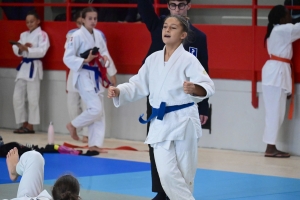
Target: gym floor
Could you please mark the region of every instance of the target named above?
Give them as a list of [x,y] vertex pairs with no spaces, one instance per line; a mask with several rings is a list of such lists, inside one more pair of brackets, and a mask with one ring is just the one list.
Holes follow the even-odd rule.
[[[195,181],[194,195],[196,200],[238,199],[249,200],[300,200],[300,157],[293,156],[289,158],[265,158],[263,153],[256,153],[232,151],[227,150],[198,148],[198,168]],[[52,185],[58,177],[64,174],[72,174],[78,178],[81,186],[80,196],[84,199],[123,200],[149,200],[155,196],[151,191],[151,177],[148,151],[148,146],[142,142],[130,141],[111,139],[106,139],[103,147],[114,148],[122,146],[130,146],[140,151],[114,150],[108,150],[108,153],[104,153],[93,157],[58,154],[44,154],[45,162],[45,176],[44,187],[50,194]],[[47,143],[47,133],[40,133],[21,135],[12,134],[12,130],[4,129],[0,129],[0,135],[2,136],[4,143],[13,142],[18,142],[22,144],[33,144],[43,148]],[[9,179],[6,165],[5,158],[0,158],[0,199],[10,199],[16,197],[17,189],[20,177],[16,183],[12,183]],[[78,145],[84,145],[83,143],[77,142],[72,140],[69,135],[55,134],[55,144],[62,144],[66,142]]]

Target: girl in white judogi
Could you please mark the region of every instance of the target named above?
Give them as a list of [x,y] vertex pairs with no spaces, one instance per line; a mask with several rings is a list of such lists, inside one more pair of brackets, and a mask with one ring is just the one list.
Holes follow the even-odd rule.
[[[92,55],[92,50],[90,51],[89,56],[85,59],[79,56],[80,54],[95,47],[99,47],[99,52],[103,57],[103,62],[107,67],[107,72],[111,77],[111,83],[116,84],[116,79],[115,75],[117,71],[112,63],[113,63],[108,51],[106,44],[100,32],[95,30],[95,27],[97,23],[97,11],[93,8],[89,7],[84,9],[82,12],[82,16],[83,24],[80,29],[74,32],[67,45],[63,59],[64,63],[73,71],[73,85],[79,92],[81,99],[85,102],[87,109],[78,116],[71,122],[66,125],[73,139],[78,140],[79,138],[76,131],[77,128],[88,126],[88,140],[89,150],[103,152],[101,148],[104,140],[105,132],[105,116],[103,104],[103,96],[104,88],[99,80],[95,80],[99,78],[93,71],[98,69],[98,67],[95,61],[99,59],[98,55]],[[90,62],[95,63],[94,66],[89,66]],[[103,79],[103,74],[101,74],[101,79]]]
[[[32,11],[27,14],[26,21],[27,26],[29,30],[21,34],[20,39],[17,44],[12,46],[14,54],[19,57],[24,57],[21,63],[17,69],[18,71],[16,79],[16,83],[13,96],[13,103],[15,115],[16,123],[19,124],[23,123],[23,125],[18,129],[13,132],[16,133],[34,133],[33,125],[38,125],[40,122],[39,104],[40,88],[40,81],[43,77],[43,67],[41,59],[44,57],[50,45],[47,33],[43,31],[39,25],[40,23],[40,19],[36,12]],[[26,94],[28,99],[28,112],[27,114],[26,101]]]
[[147,137],[145,143],[150,144],[154,149],[154,154],[157,167],[162,186],[168,197],[172,200],[194,200],[193,194],[194,181],[197,165],[197,145],[198,139],[202,134],[200,121],[196,103],[211,96],[215,92],[214,84],[198,60],[191,54],[184,49],[182,42],[186,37],[188,32],[189,26],[185,18],[178,16],[172,16],[167,18],[163,26],[162,36],[165,46],[163,50],[153,53],[146,59],[145,63],[140,69],[137,75],[133,76],[128,83],[121,84],[116,87],[110,86],[108,93],[108,97],[113,99],[114,105],[118,107],[126,103],[138,100],[149,95],[150,104],[153,108],[152,113],[156,114],[145,121],[140,116],[140,123],[146,123],[151,120],[150,129]]
[[288,9],[281,5],[276,5],[270,12],[268,17],[269,21],[267,32],[265,39],[267,46],[268,54],[270,55],[270,59],[264,64],[262,71],[262,91],[266,114],[265,119],[265,128],[263,137],[263,141],[267,144],[265,155],[267,157],[272,157],[283,158],[290,157],[290,153],[283,152],[276,149],[276,140],[285,115],[287,97],[290,97],[292,90],[292,84],[290,60],[292,59],[293,54],[292,43],[296,40],[300,38],[300,24],[291,25],[291,17]]
[[[73,72],[71,69],[68,74],[67,81],[67,103],[69,115],[71,121],[74,119],[86,109],[86,105],[85,104],[82,100],[79,94],[77,89],[73,86]],[[66,37],[65,50],[67,47],[68,41],[69,41],[73,33],[79,29],[81,29],[80,28],[82,24],[81,11],[77,13],[76,12],[74,19],[78,28],[70,30],[67,34]],[[82,128],[78,128],[77,131],[78,135],[82,135],[82,142],[87,143],[88,141],[88,130],[87,126]],[[106,39],[105,36],[103,32],[97,29],[94,30],[99,31],[103,38],[106,43]],[[113,61],[111,60],[112,61],[110,65],[114,65]],[[116,66],[112,66],[113,69]]]

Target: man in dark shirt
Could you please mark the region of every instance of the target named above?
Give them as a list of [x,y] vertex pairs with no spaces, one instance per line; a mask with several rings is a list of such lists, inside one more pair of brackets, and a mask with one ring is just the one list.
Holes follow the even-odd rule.
[[[151,0],[137,0],[138,4],[138,10],[143,22],[146,24],[147,28],[151,34],[152,43],[146,56],[147,57],[154,52],[163,49],[164,45],[162,38],[162,29],[164,21],[166,16],[162,16],[160,17],[156,15],[153,5]],[[189,35],[190,39],[184,44],[184,48],[191,53],[196,56],[208,74],[208,59],[207,44],[206,35],[202,32],[190,24],[191,33]],[[155,162],[153,151],[153,149],[149,144],[149,151],[151,164],[152,182],[152,191],[158,193],[153,200],[164,200],[168,199],[161,185]],[[167,0],[167,4],[171,15],[176,15],[187,16],[187,12],[191,6],[190,0]],[[198,104],[198,109],[202,126],[204,124],[205,124],[208,118],[208,99],[206,99]],[[147,117],[151,116],[151,111],[152,109],[149,103],[149,101],[147,98]],[[149,130],[149,124],[148,122],[147,134]]]

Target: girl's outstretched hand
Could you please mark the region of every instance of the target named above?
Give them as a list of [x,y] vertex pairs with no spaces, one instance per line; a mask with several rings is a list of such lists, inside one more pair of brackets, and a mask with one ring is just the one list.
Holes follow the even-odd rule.
[[120,91],[117,87],[111,86],[108,88],[108,98],[111,98],[118,97],[120,93]]

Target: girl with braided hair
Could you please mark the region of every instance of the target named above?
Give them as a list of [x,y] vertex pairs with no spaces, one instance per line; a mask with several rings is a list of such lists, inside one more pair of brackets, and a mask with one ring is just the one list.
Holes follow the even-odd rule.
[[[293,90],[291,61],[293,54],[292,43],[300,38],[300,24],[291,25],[291,19],[290,12],[282,5],[278,5],[272,8],[268,16],[269,21],[265,38],[265,42],[270,58],[263,67],[262,72],[262,91],[265,108],[265,126],[263,140],[267,145],[265,153],[265,157],[287,158],[291,156],[288,153],[277,150],[276,145],[276,140],[285,115],[287,97],[293,100],[292,93]],[[291,114],[289,118],[291,118]]]

